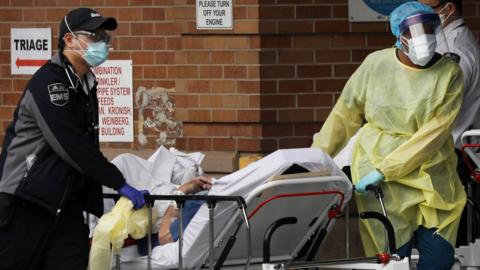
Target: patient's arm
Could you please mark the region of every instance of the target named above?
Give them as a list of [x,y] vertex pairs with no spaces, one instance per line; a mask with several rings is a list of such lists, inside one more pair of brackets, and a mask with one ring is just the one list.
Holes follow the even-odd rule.
[[203,190],[209,190],[211,187],[211,177],[209,176],[199,176],[192,178],[192,180],[191,181],[180,186],[178,189],[186,194],[193,194],[199,192]]
[[158,236],[159,243],[162,245],[172,242],[173,242],[172,236],[170,230],[170,225],[173,221],[174,219],[178,217],[178,209],[177,209],[172,206],[170,206],[165,212],[164,216],[163,216],[161,224],[159,229]]
[[[158,239],[160,244],[163,245],[174,241],[170,229],[172,223],[175,219],[179,217],[179,213],[178,208],[171,206],[166,210],[161,223],[158,234]],[[211,177],[207,176],[199,176],[197,177],[193,177],[191,181],[180,186],[178,190],[186,194],[194,194],[201,191],[210,189],[212,184],[211,183]],[[185,206],[188,209],[194,209],[193,211],[187,210],[188,215],[186,218],[188,219],[187,223],[189,222],[200,206],[202,204],[195,205],[187,202]]]

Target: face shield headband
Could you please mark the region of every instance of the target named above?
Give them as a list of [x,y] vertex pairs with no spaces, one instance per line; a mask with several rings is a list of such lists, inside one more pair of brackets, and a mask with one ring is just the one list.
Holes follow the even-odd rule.
[[401,36],[405,36],[407,38],[414,38],[423,35],[433,34],[437,34],[441,30],[441,26],[439,16],[436,14],[417,14],[406,18],[400,25],[400,30]]

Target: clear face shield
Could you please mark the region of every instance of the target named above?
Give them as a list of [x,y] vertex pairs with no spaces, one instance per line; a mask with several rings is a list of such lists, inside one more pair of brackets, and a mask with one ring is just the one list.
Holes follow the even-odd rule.
[[[400,26],[402,43],[406,44],[409,49],[412,47],[415,48],[415,54],[417,58],[422,59],[431,58],[435,51],[440,52],[447,52],[446,55],[451,56],[450,50],[438,15],[436,14],[416,14],[405,19]],[[410,50],[408,53],[411,54]]]
[[400,25],[401,37],[405,41],[409,41],[416,47],[425,44],[426,41],[435,43],[434,45],[440,44],[445,42],[445,36],[441,27],[439,16],[436,14],[417,14],[406,18]]

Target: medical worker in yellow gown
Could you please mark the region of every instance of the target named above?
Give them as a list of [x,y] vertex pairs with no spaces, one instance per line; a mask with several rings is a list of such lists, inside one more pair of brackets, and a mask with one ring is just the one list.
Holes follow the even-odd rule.
[[[312,147],[318,147],[334,157],[358,130],[358,138],[354,146],[352,161],[352,180],[357,189],[356,198],[359,211],[380,211],[379,203],[373,194],[364,190],[368,184],[380,185],[384,192],[387,214],[395,229],[397,251],[400,256],[410,256],[412,246],[416,247],[420,254],[418,269],[450,269],[454,262],[454,246],[461,213],[466,201],[465,193],[456,171],[456,158],[451,132],[462,102],[463,79],[461,70],[454,61],[435,53],[436,39],[442,35],[439,18],[431,8],[416,1],[403,4],[390,13],[391,30],[397,39],[396,47],[375,52],[368,56],[347,82],[340,97],[319,133],[315,134]],[[362,220],[359,225],[366,255],[372,255],[384,249],[384,229],[380,222]]]

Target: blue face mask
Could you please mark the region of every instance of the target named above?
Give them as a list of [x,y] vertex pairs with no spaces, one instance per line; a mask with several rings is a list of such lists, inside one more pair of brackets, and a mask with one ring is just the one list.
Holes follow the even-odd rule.
[[106,42],[102,41],[91,43],[90,42],[87,49],[82,56],[87,63],[90,67],[95,67],[100,65],[107,60],[109,52],[108,46],[107,46]]

